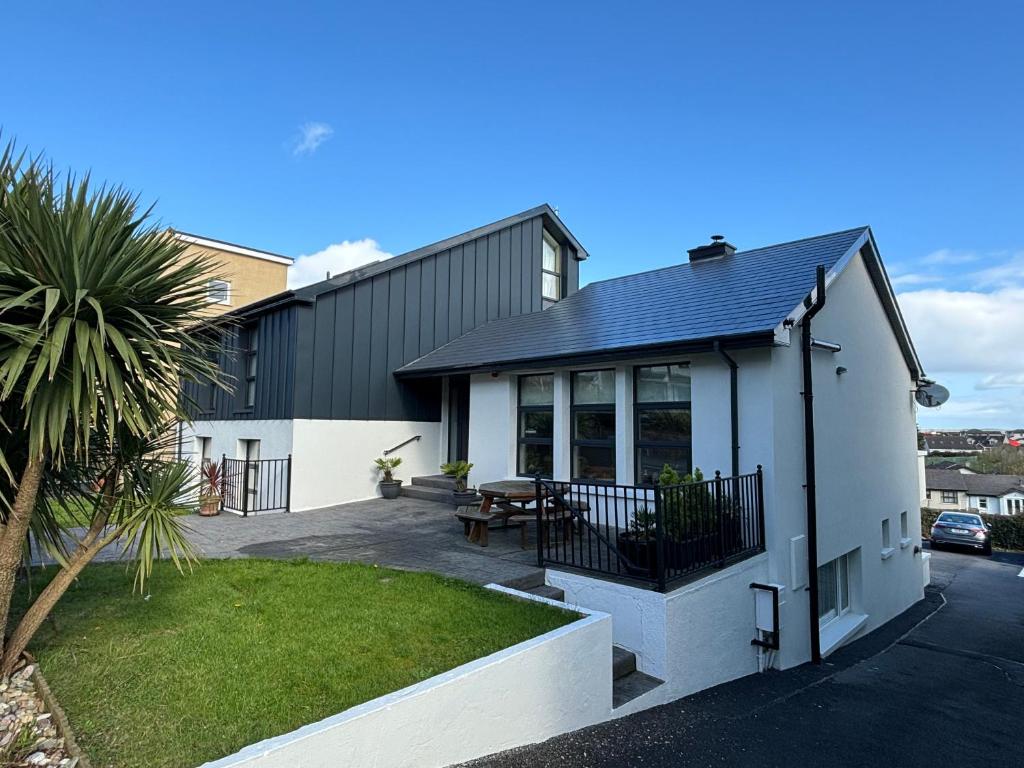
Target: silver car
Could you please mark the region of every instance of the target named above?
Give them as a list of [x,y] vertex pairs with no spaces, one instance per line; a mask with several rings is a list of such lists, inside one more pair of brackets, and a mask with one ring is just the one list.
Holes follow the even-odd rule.
[[931,529],[930,540],[932,547],[936,549],[943,545],[956,545],[970,547],[981,550],[986,556],[992,553],[991,534],[990,529],[978,514],[955,512],[943,512],[937,518]]

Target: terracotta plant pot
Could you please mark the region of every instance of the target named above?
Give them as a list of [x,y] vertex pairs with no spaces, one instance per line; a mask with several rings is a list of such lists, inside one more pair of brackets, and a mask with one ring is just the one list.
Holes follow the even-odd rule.
[[199,514],[202,516],[215,516],[220,514],[220,502],[221,500],[219,496],[205,496],[200,498],[199,503]]
[[402,480],[394,480],[390,481],[380,481],[379,485],[382,497],[386,499],[396,499],[400,494]]

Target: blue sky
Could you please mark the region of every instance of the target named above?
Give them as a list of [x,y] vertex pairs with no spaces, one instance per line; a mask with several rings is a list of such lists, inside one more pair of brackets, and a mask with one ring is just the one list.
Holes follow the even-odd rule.
[[548,201],[592,254],[581,277],[588,281],[673,263],[712,233],[723,232],[741,249],[866,224],[872,225],[928,372],[951,386],[955,397],[940,411],[922,411],[925,426],[1024,426],[1024,238],[1018,225],[1024,205],[1021,11],[1012,3],[937,4],[860,2],[839,8],[824,3],[436,3],[428,4],[246,3],[35,3],[5,8],[5,91],[0,128],[34,150],[45,150],[55,162],[138,190],[169,226],[298,256],[309,275],[385,253],[398,253]]

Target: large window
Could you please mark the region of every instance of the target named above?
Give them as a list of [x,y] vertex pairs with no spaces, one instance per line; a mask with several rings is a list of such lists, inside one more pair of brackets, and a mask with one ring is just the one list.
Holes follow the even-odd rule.
[[690,473],[692,460],[691,393],[689,369],[687,364],[671,364],[635,368],[634,412],[636,458],[635,463],[637,484],[650,486],[656,482],[665,465],[669,465],[682,475]]
[[210,303],[225,304],[230,304],[230,283],[223,280],[212,279],[207,282],[207,296]]
[[956,504],[958,500],[958,495],[956,491],[942,491],[942,502],[946,504]]
[[846,613],[850,610],[849,559],[849,553],[818,567],[818,603],[819,625],[821,628]]
[[546,308],[559,300],[562,296],[562,281],[561,276],[562,270],[561,247],[545,229],[543,235],[542,296],[543,308]]
[[245,409],[254,409],[256,397],[256,378],[258,355],[258,328],[254,325],[246,328],[244,333],[245,343],[244,368],[244,379]]
[[553,375],[549,374],[521,376],[518,381],[518,445],[517,472],[522,475],[539,475],[551,479],[553,471],[553,424],[554,420],[553,407],[554,400],[553,385]]
[[574,479],[615,482],[615,370],[572,372],[572,469]]

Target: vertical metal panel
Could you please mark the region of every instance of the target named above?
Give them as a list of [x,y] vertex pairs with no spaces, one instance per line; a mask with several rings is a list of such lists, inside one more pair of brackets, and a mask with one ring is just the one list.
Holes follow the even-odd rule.
[[385,274],[389,275],[387,328],[386,335],[387,339],[383,383],[386,398],[385,405],[385,415],[389,418],[401,419],[407,418],[399,382],[390,373],[402,365],[404,348],[403,337],[404,333],[406,286],[404,269],[397,269]]
[[404,270],[406,275],[405,310],[403,342],[403,363],[419,358],[419,345],[421,276],[421,265],[418,261],[406,266]]
[[531,237],[531,258],[532,262],[531,275],[532,285],[530,295],[530,301],[531,311],[538,311],[543,310],[541,274],[542,276],[543,228],[542,220],[538,217],[531,221],[532,228]]
[[334,341],[336,334],[336,320],[335,316],[337,292],[331,292],[320,297],[315,305],[314,347],[311,403],[310,412],[311,418],[318,419],[330,418],[332,411],[331,401],[333,393],[332,381],[334,376]]
[[354,289],[349,286],[337,291],[334,331],[334,361],[331,384],[333,388],[331,417],[337,419],[348,419],[351,412],[351,400],[353,367]]
[[499,298],[498,313],[500,318],[510,317],[511,276],[510,229],[506,228],[498,232],[499,254],[499,269],[498,294]]
[[[295,382],[295,389],[293,418],[309,418],[312,394],[313,346],[313,331],[315,319],[313,308],[309,306],[296,307],[295,354],[296,370],[306,374],[297,376]],[[268,361],[268,364],[281,364],[276,361]],[[259,356],[263,357],[265,353],[261,352]]]
[[566,260],[566,297],[578,291],[579,287],[579,263],[576,258],[576,250],[569,246],[565,248],[567,253]]
[[488,269],[487,292],[487,321],[497,319],[499,315],[499,292],[500,276],[499,239],[497,232],[487,236],[487,261]]
[[463,246],[457,246],[451,249],[450,255],[449,266],[448,319],[447,340],[451,340],[461,335],[463,292]]
[[435,274],[434,307],[435,313],[434,326],[433,349],[448,342],[449,288],[449,271],[450,263],[449,251],[442,251],[435,256]]
[[475,241],[463,245],[463,280],[462,303],[462,320],[460,333],[465,333],[475,327],[476,289],[476,252]]
[[480,238],[475,241],[475,267],[476,279],[475,300],[474,327],[484,324],[488,320],[487,313],[488,259],[487,238]]
[[354,284],[353,336],[351,376],[352,380],[351,403],[348,419],[369,419],[370,365],[369,367],[371,340],[372,283],[369,279]]
[[517,224],[510,227],[510,273],[509,314],[514,316],[522,313],[521,299],[522,291],[522,226]]
[[371,280],[372,288],[372,308],[370,321],[369,380],[369,406],[368,417],[386,415],[386,402],[387,378],[391,377],[387,365],[387,355],[389,308],[389,272],[374,276]]
[[421,261],[420,323],[419,330],[419,356],[423,355],[435,348],[433,344],[434,338],[434,303],[436,299],[434,294],[435,288],[435,265],[433,257],[427,257]]

